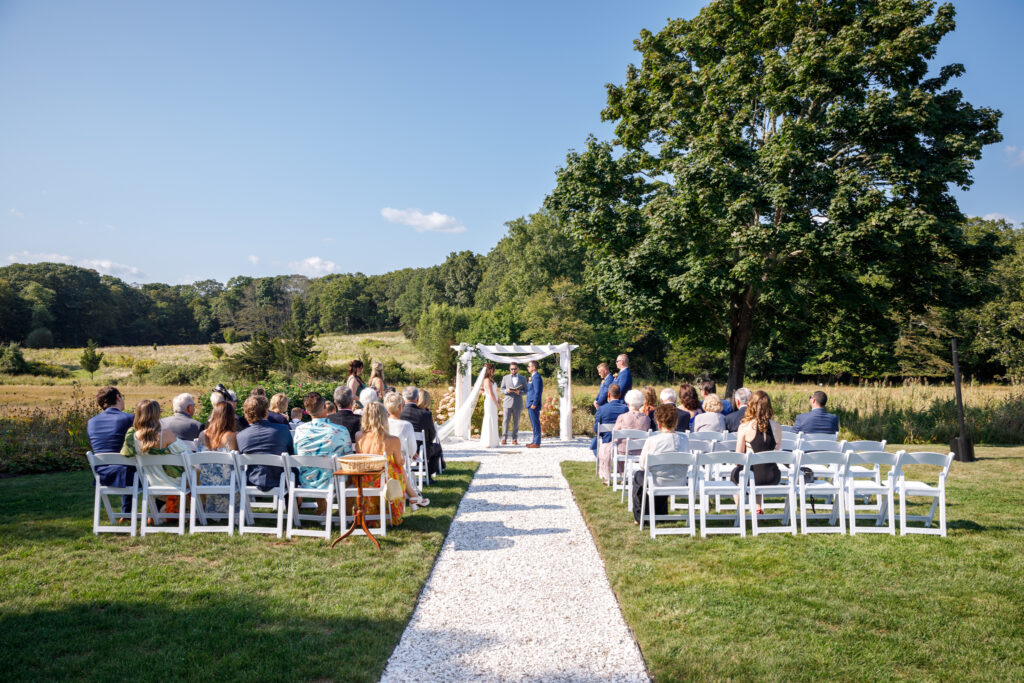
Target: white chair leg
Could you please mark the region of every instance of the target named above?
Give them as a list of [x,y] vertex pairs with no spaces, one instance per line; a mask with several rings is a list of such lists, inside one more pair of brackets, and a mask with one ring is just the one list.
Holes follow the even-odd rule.
[[700,514],[699,514],[701,530],[701,537],[706,539],[707,535],[705,503],[705,490],[702,482],[700,489],[700,496],[699,500],[700,504]]
[[101,491],[100,485],[96,484],[95,488],[94,503],[94,510],[93,529],[94,535],[98,535],[99,531],[98,531],[100,515],[101,498],[102,498],[100,491]]
[[907,535],[906,503],[906,496],[904,492],[900,490],[899,495],[899,511],[900,531],[900,535],[903,536]]

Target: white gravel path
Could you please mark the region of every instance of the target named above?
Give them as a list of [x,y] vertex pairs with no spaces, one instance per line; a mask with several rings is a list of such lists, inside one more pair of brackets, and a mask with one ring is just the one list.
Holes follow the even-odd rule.
[[650,681],[645,665],[608,582],[603,564],[558,464],[563,460],[594,460],[584,440],[569,442],[546,441],[539,450],[508,446],[494,451],[478,449],[478,441],[445,445],[447,460],[479,460],[481,465],[459,507],[437,561],[410,622],[384,670],[382,681],[542,680],[547,681]]

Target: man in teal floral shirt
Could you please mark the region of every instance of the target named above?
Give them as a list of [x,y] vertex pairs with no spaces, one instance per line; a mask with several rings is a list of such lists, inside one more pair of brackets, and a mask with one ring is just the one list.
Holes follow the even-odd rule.
[[[327,420],[326,401],[318,392],[310,392],[304,399],[305,410],[312,418],[311,422],[302,423],[295,427],[294,444],[297,457],[306,456],[325,456],[346,455],[355,451],[347,429]],[[300,485],[307,488],[325,489],[331,484],[332,472],[326,469],[311,467],[301,467],[299,471]]]

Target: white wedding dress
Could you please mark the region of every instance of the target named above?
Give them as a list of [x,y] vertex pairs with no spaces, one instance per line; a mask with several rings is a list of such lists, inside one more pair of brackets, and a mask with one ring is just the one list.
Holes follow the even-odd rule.
[[483,448],[495,448],[499,446],[499,432],[498,407],[496,389],[495,384],[492,379],[484,382],[483,388],[484,400],[484,407],[483,422],[481,430],[481,443]]

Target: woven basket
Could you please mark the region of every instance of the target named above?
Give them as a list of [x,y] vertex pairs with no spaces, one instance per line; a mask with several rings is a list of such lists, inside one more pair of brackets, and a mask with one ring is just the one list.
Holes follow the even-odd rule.
[[367,455],[357,454],[355,455],[349,455],[338,458],[338,471],[348,474],[366,474],[379,473],[384,471],[386,467],[386,460],[384,456],[376,455]]

